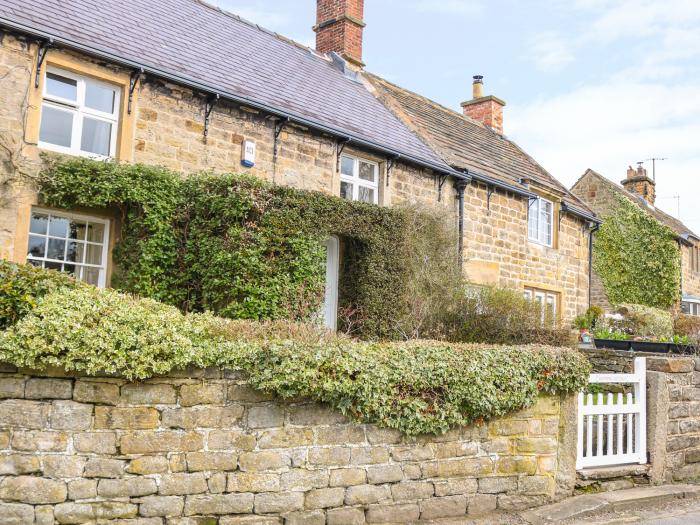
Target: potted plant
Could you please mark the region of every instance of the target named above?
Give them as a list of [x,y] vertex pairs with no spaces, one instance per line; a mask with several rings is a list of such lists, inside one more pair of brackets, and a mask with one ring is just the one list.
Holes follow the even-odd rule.
[[604,348],[618,350],[630,350],[631,342],[631,336],[622,332],[605,328],[594,331],[594,341],[596,348]]
[[632,339],[631,344],[631,350],[643,352],[664,353],[669,353],[669,343],[659,340],[652,339],[654,338],[637,336]]

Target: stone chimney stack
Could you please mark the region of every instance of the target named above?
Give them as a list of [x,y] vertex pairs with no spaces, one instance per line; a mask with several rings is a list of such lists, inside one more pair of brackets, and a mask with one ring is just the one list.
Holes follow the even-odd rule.
[[363,20],[364,0],[317,0],[317,21],[313,29],[316,33],[316,50],[323,53],[336,52],[346,60],[360,67],[364,66],[362,59],[363,31],[365,24]]
[[636,170],[630,166],[628,167],[626,179],[620,182],[626,190],[643,198],[652,206],[654,206],[656,194],[655,191],[655,181],[648,177],[647,172],[640,161]]
[[506,104],[503,100],[491,95],[483,96],[483,76],[479,75],[473,77],[473,99],[461,103],[464,115],[481,122],[488,126],[498,133],[503,135],[503,108]]

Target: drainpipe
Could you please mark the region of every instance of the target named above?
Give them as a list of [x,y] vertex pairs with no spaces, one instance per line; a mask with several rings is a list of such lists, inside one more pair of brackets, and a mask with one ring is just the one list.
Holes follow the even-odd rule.
[[463,246],[464,224],[464,192],[468,182],[464,180],[460,179],[456,181],[456,185],[458,204],[458,247],[459,267],[462,268],[463,264]]
[[593,251],[593,236],[595,232],[599,229],[600,225],[595,223],[589,230],[589,244],[588,265],[589,263],[588,272],[589,276],[588,289],[588,305],[589,309],[592,305],[591,302],[592,280],[592,273]]

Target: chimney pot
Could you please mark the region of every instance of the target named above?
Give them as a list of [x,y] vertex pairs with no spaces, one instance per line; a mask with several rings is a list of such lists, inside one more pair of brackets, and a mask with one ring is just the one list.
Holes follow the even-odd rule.
[[504,101],[492,95],[484,96],[483,91],[483,75],[474,75],[472,87],[473,93],[472,99],[461,103],[464,115],[479,121],[488,126],[498,133],[503,135],[503,108],[506,104]]
[[648,177],[647,171],[643,166],[643,162],[639,162],[637,167],[635,170],[632,166],[628,166],[626,179],[620,182],[626,190],[646,200],[649,205],[654,206],[656,193],[655,192],[655,182]]
[[364,0],[317,0],[317,14],[316,25],[312,28],[316,33],[316,50],[322,53],[335,52],[346,60],[360,67],[364,66],[362,59],[363,31],[365,24],[363,20]]

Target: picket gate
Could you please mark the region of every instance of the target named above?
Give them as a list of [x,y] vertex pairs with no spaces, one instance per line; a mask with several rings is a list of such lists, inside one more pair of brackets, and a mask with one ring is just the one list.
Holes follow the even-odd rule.
[[619,384],[632,385],[632,392],[624,393],[589,394],[579,393],[578,399],[577,450],[576,469],[625,464],[647,464],[646,421],[646,358],[640,357],[634,359],[634,372],[630,374],[591,374],[589,384]]

